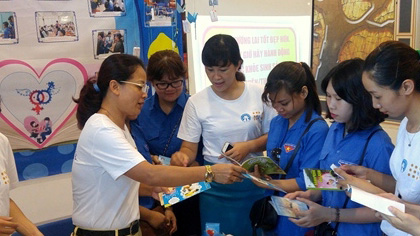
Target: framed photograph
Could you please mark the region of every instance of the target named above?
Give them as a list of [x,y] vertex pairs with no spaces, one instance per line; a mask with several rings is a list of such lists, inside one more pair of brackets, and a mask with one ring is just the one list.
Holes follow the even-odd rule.
[[175,15],[176,9],[176,4],[175,0],[144,0],[145,4],[145,24],[150,27],[169,26],[175,24],[176,14]]
[[0,35],[0,45],[5,44],[13,44],[18,43],[18,34],[16,22],[16,16],[15,12],[0,12],[0,20],[1,24]]
[[78,41],[78,36],[77,29],[75,11],[41,11],[39,12],[35,12],[38,41],[42,43],[59,42],[65,42]]
[[92,30],[92,36],[94,48],[94,59],[104,59],[110,55],[118,53],[125,53],[125,44],[126,30],[122,29],[105,29],[101,30]]
[[89,4],[89,12],[91,17],[104,17],[121,16],[125,15],[125,11],[126,11],[125,7],[124,0],[88,0]]

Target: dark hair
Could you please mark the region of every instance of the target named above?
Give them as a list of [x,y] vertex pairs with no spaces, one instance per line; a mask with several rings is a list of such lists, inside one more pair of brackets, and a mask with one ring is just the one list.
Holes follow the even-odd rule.
[[[329,72],[322,81],[321,88],[325,94],[330,81],[332,86],[339,97],[353,106],[353,111],[350,120],[347,122],[348,132],[352,132],[367,129],[377,125],[383,121],[386,116],[372,106],[372,99],[370,94],[364,88],[362,82],[362,74],[364,61],[358,57],[354,59],[346,60],[340,63],[330,70]],[[329,110],[327,107],[327,118],[332,118]]]
[[7,22],[3,22],[3,25],[6,27],[8,27],[9,23]]
[[[138,58],[134,56],[126,54],[115,54],[106,58],[101,65],[97,78],[90,78],[80,91],[80,95],[78,99],[72,98],[78,105],[76,116],[78,122],[78,126],[81,130],[90,116],[99,111],[104,97],[106,96],[110,81],[113,80],[119,82],[128,80],[138,67],[144,68],[143,62]],[[94,84],[96,84],[100,91],[95,91]]]
[[104,32],[100,31],[102,32],[98,32],[98,36],[102,36],[100,37],[104,38]]
[[121,42],[122,38],[122,35],[119,33],[118,33],[114,35],[114,39],[116,36]]
[[[223,34],[217,34],[208,39],[204,46],[202,53],[202,61],[204,65],[208,67],[217,66],[228,66],[231,62],[235,66],[242,65],[243,60],[241,57],[238,43],[232,36]],[[241,72],[237,71],[235,76],[237,81],[245,81],[245,75]]]
[[151,56],[148,62],[147,71],[147,79],[152,82],[161,80],[165,75],[171,80],[177,80],[181,77],[185,77],[186,70],[182,61],[180,55],[172,50],[163,50],[155,53]]
[[382,43],[367,56],[363,70],[369,74],[371,78],[379,85],[388,87],[393,90],[399,90],[404,80],[409,79],[413,79],[415,83],[415,90],[420,93],[420,56],[418,52],[409,46],[401,42],[395,41],[388,41]]
[[317,91],[316,84],[314,77],[309,67],[306,63],[298,63],[290,61],[286,61],[278,64],[272,69],[268,76],[267,80],[262,97],[263,102],[269,104],[268,94],[276,93],[283,89],[289,94],[292,95],[296,93],[301,93],[303,86],[306,86],[308,90],[308,94],[305,100],[305,105],[306,115],[305,120],[307,123],[310,119],[314,110],[317,114],[321,114],[321,106],[319,98]]

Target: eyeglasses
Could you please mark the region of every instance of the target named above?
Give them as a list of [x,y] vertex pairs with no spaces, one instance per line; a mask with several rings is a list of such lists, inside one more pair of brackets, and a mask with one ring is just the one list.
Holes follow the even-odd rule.
[[161,90],[165,90],[166,89],[170,86],[173,88],[177,88],[181,86],[182,86],[183,82],[183,80],[176,80],[178,81],[174,81],[169,83],[163,82],[159,83],[155,83],[156,87]]
[[279,161],[280,160],[280,156],[282,151],[281,148],[274,148],[271,152],[271,156],[275,161]]
[[146,84],[137,83],[128,81],[120,81],[120,83],[122,83],[131,84],[136,86],[140,88],[141,89],[143,93],[147,93],[149,89],[149,86]]

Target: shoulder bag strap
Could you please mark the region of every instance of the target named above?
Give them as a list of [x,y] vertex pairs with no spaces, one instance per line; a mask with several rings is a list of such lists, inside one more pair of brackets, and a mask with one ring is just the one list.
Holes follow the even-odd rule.
[[[368,136],[368,137],[363,149],[361,157],[360,157],[358,165],[362,165],[365,157],[366,150],[370,140],[374,134],[383,129],[380,128],[375,130]],[[350,198],[347,196],[342,208],[343,209],[345,209],[347,205]],[[336,232],[337,232],[338,228],[340,222],[337,222],[335,227],[334,230]]]
[[[296,147],[285,168],[284,171],[287,173],[291,166],[300,148],[300,144],[303,137],[309,130],[314,123],[319,120],[323,120],[323,118],[322,117],[318,117],[318,118],[311,120],[306,128],[300,137],[297,143]],[[285,179],[286,175],[282,175],[280,179]]]

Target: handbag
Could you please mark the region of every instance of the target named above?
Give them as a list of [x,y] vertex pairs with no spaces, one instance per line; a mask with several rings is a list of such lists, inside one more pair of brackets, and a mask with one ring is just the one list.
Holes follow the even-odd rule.
[[274,230],[277,224],[277,220],[278,216],[273,206],[270,204],[271,196],[267,196],[254,202],[254,203],[250,211],[250,218],[253,230],[253,236],[256,236],[256,228],[260,228],[264,230]]
[[[277,222],[278,217],[277,213],[274,208],[270,203],[271,199],[271,196],[267,196],[254,202],[249,215],[251,222],[253,230],[253,236],[256,236],[256,228],[260,228],[267,231],[275,229]],[[290,168],[293,161],[297,153],[300,148],[300,142],[302,138],[309,130],[312,125],[317,121],[323,118],[316,118],[310,122],[304,131],[299,139],[296,147],[292,156],[289,160],[285,169],[286,174]]]
[[[315,230],[314,235],[317,236],[336,236],[337,234],[338,227],[340,223],[338,221],[333,229],[330,224],[326,222],[325,222],[315,227]],[[361,157],[360,157],[358,165],[362,165],[363,163],[368,144],[371,138],[374,134],[383,129],[376,129],[369,135],[363,149]],[[346,196],[346,199],[343,205],[342,209],[345,209],[347,205],[350,198]]]
[[[336,236],[337,234],[336,228],[338,227],[332,228],[330,224],[326,222],[325,222],[315,227],[315,231],[314,235],[317,236]],[[338,223],[337,224],[338,226]]]

